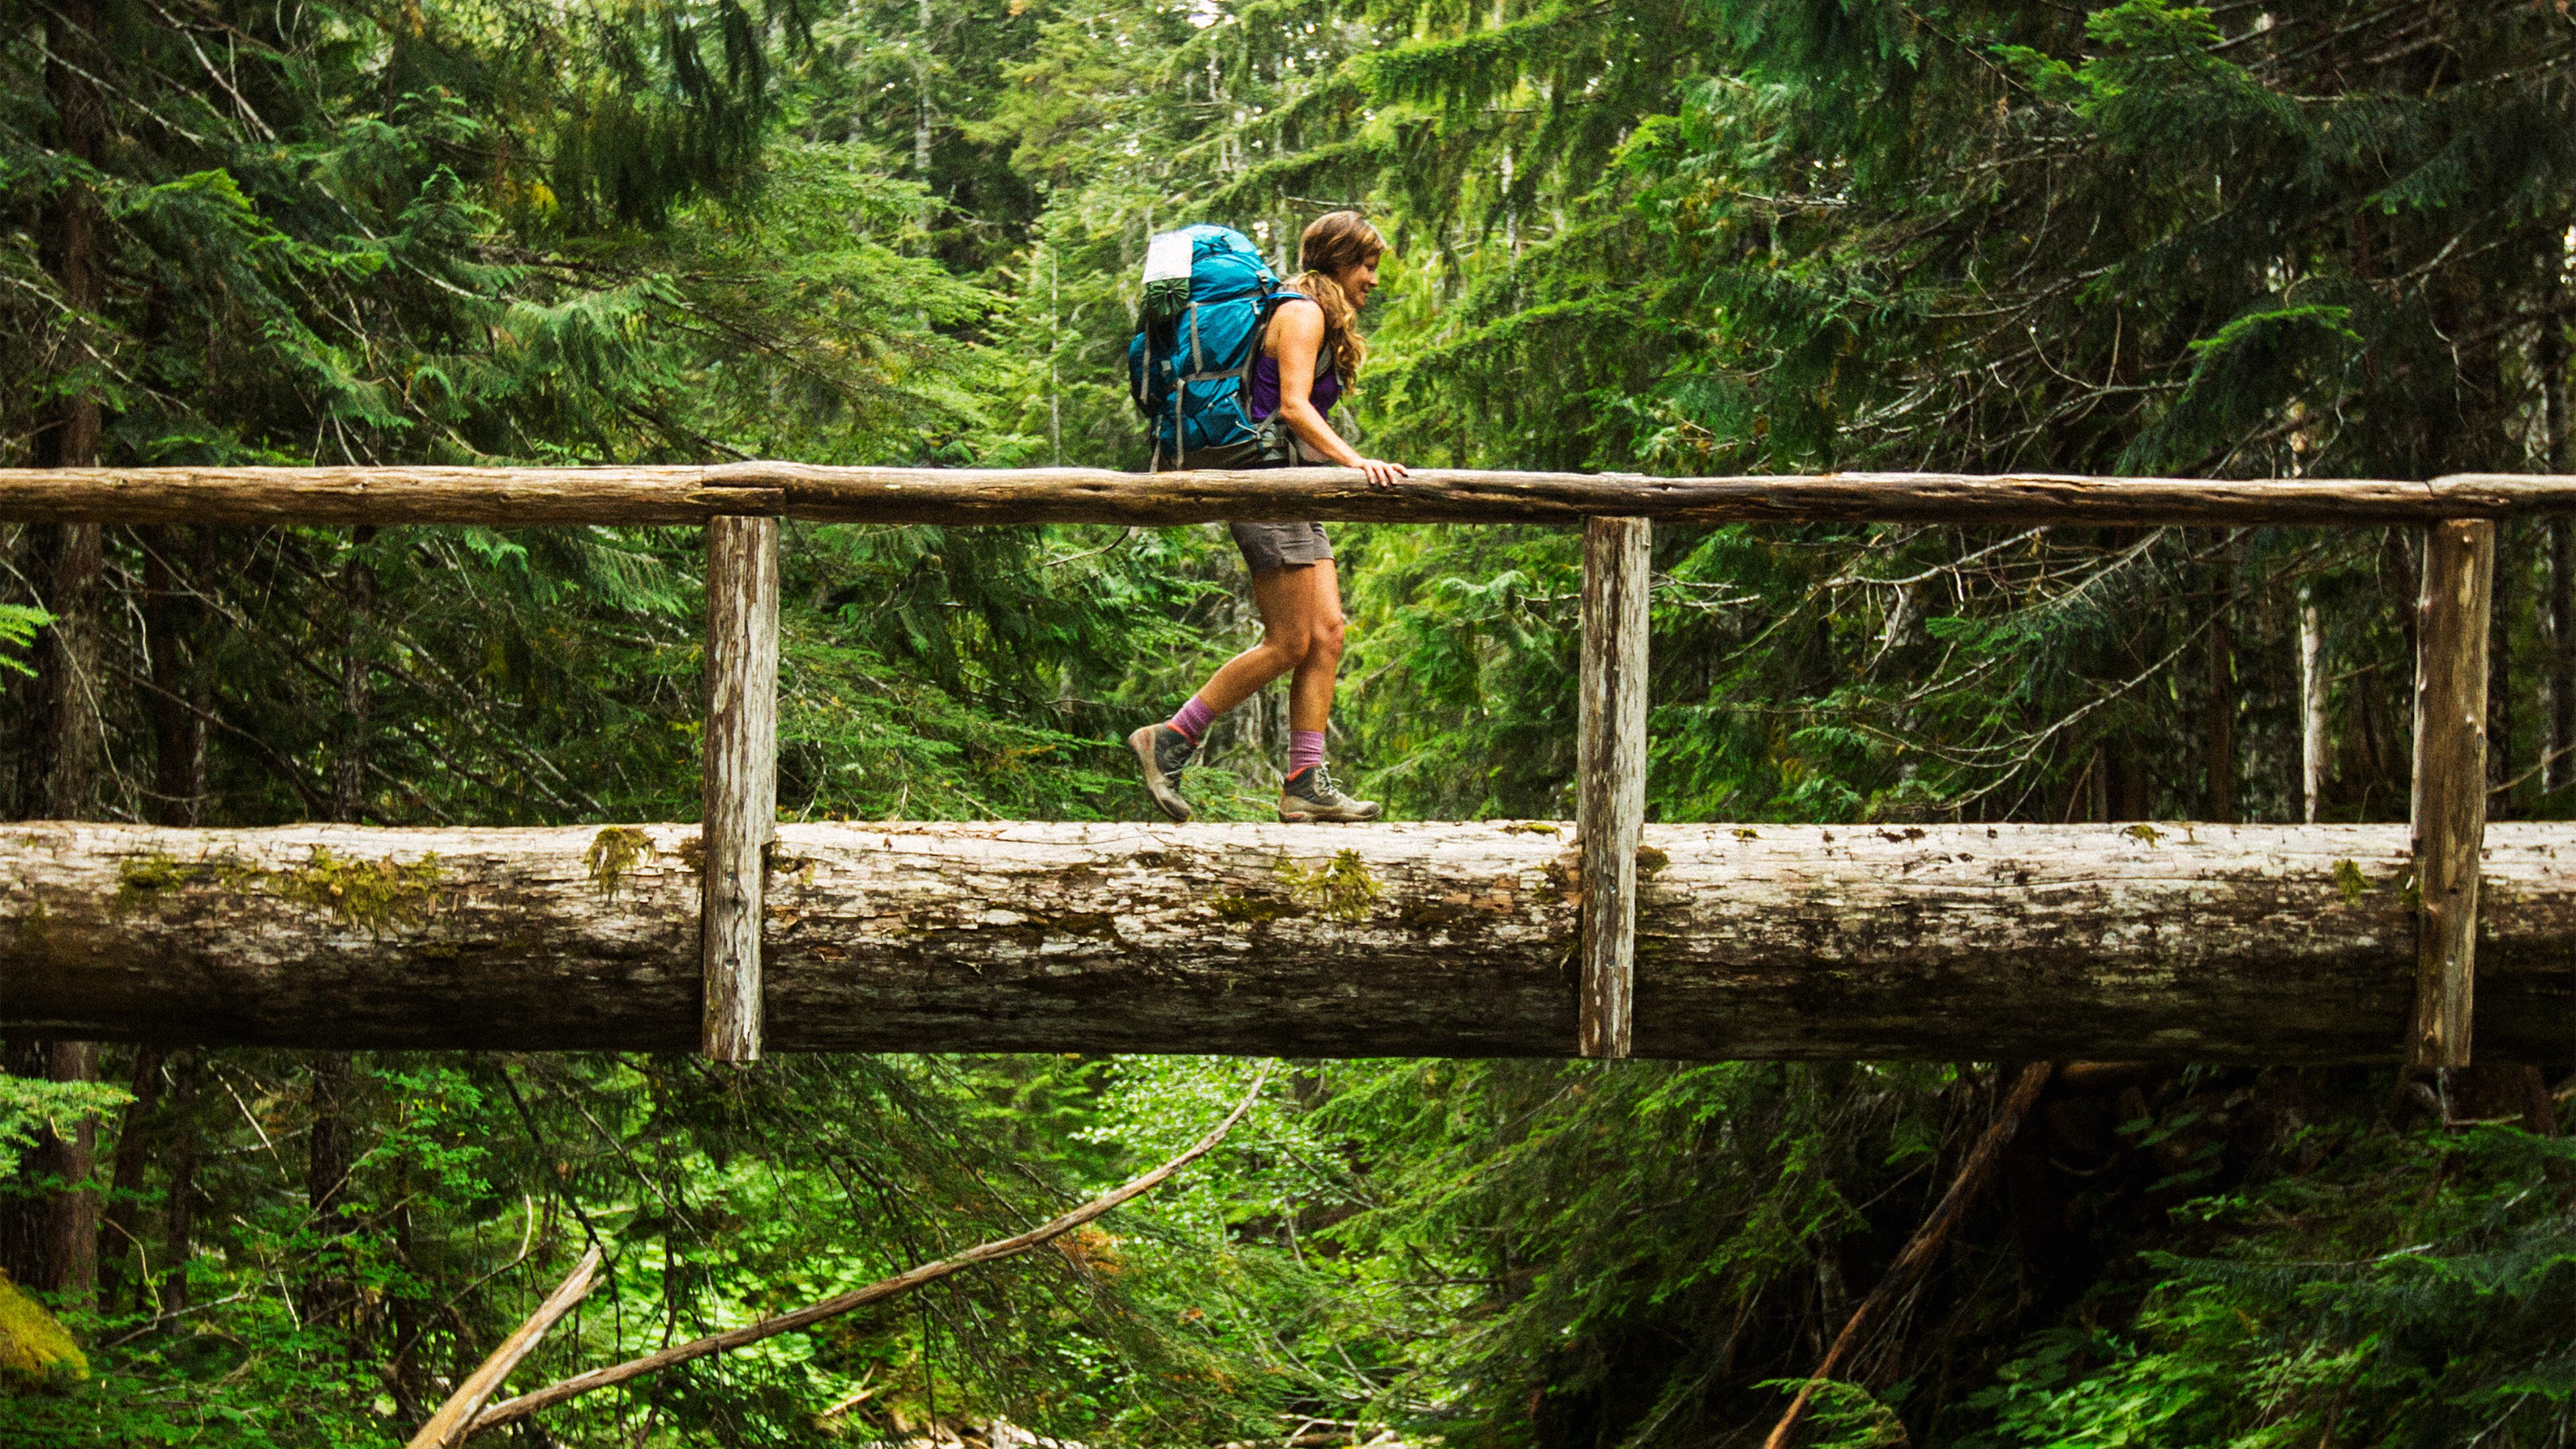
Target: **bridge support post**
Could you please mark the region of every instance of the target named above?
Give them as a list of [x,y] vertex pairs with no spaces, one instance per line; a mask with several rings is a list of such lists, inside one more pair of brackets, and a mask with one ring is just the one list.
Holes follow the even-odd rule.
[[708,705],[704,733],[701,942],[703,992],[702,1049],[709,1060],[745,1064],[758,1059],[762,1033],[762,943],[764,863],[775,825],[778,644],[778,520],[773,517],[716,516],[708,521],[706,674]]
[[1579,921],[1581,964],[1579,1051],[1588,1058],[1617,1059],[1631,1055],[1631,1012],[1637,912],[1636,865],[1644,812],[1651,524],[1645,518],[1595,517],[1585,521],[1581,618],[1577,808],[1582,890]]
[[2486,725],[2495,526],[2490,520],[2451,520],[2428,527],[2423,538],[2420,594],[2417,606],[2417,649],[2411,813],[2415,879],[2419,895],[2416,1004],[2407,1052],[2410,1066],[2454,1070],[2470,1066],[2480,867],[2487,810]]

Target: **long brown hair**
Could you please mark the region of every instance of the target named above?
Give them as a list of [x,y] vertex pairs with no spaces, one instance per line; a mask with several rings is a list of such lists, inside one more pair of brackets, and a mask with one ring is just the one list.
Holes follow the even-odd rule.
[[1369,349],[1357,329],[1357,305],[1336,280],[1336,274],[1354,266],[1372,263],[1389,250],[1387,242],[1357,211],[1343,210],[1322,215],[1305,227],[1300,240],[1300,274],[1291,280],[1290,288],[1314,300],[1324,311],[1326,343],[1334,358],[1334,369],[1346,387],[1354,381]]

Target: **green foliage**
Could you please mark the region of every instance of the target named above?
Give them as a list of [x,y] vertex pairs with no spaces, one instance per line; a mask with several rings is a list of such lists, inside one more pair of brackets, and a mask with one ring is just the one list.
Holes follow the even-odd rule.
[[[0,604],[0,650],[22,650],[29,646],[38,630],[53,620],[41,610],[13,604]],[[0,670],[24,675],[33,673],[24,662],[5,653],[0,653]]]
[[107,1113],[128,1100],[128,1093],[111,1085],[89,1082],[57,1082],[0,1074],[0,1177],[18,1172],[25,1149],[34,1142],[37,1131],[66,1131],[81,1119]]
[[[2553,1444],[2566,1442],[2575,1346],[2567,1329],[2575,1286],[2564,1188],[2576,1158],[2569,1144],[2508,1129],[2480,1128],[2447,1137],[2385,1137],[2347,1145],[2314,1172],[2191,1204],[2186,1211],[2204,1251],[2150,1253],[2137,1264],[2139,1282],[2105,1285],[2105,1295],[2143,1295],[2143,1306],[2120,1328],[2079,1323],[2037,1333],[1975,1402],[1995,1415],[1992,1431],[1967,1443],[2068,1445],[2307,1445],[2315,1442]],[[2423,1181],[2431,1192],[2394,1190]]]

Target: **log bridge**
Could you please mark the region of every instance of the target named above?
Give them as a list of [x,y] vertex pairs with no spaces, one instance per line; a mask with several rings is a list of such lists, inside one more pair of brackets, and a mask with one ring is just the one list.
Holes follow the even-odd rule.
[[[2487,1053],[2521,1061],[2576,1057],[2576,826],[2486,823],[2485,707],[2495,519],[2576,510],[2576,478],[2465,474],[2426,482],[1855,474],[1715,479],[1426,469],[1389,488],[1339,468],[1135,475],[1086,469],[922,470],[750,462],[712,467],[0,469],[0,520],[43,523],[704,524],[709,556],[703,824],[413,830],[324,825],[222,831],[51,821],[0,826],[0,1031],[88,1038],[344,1048],[697,1049],[736,1064],[770,1049],[1176,1051],[1266,1054],[2370,1061],[2465,1068],[2483,957]],[[775,824],[778,522],[1179,524],[1280,516],[1352,521],[1557,523],[1584,529],[1578,821],[1319,826],[1043,824]],[[1645,824],[1648,549],[1652,525],[1803,520],[1983,525],[2402,526],[2423,530],[2410,825],[1682,826]]]

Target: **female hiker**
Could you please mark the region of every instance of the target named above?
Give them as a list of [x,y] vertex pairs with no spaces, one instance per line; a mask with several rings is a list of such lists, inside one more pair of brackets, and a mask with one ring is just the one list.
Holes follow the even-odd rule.
[[[1263,631],[1261,643],[1231,659],[1167,722],[1146,725],[1129,736],[1154,802],[1176,821],[1193,813],[1179,791],[1181,775],[1213,721],[1283,675],[1292,675],[1290,760],[1276,810],[1283,821],[1366,821],[1381,815],[1379,803],[1352,799],[1337,787],[1324,760],[1326,733],[1345,632],[1335,562],[1319,523],[1263,521],[1229,525],[1248,567]],[[1335,465],[1362,470],[1373,485],[1388,486],[1408,472],[1399,464],[1364,458],[1334,431],[1326,415],[1355,377],[1367,351],[1356,325],[1358,311],[1377,284],[1377,266],[1388,244],[1356,211],[1322,215],[1302,232],[1299,274],[1289,285],[1299,296],[1278,306],[1267,326],[1249,383],[1251,416],[1288,435],[1287,454],[1252,466]]]

